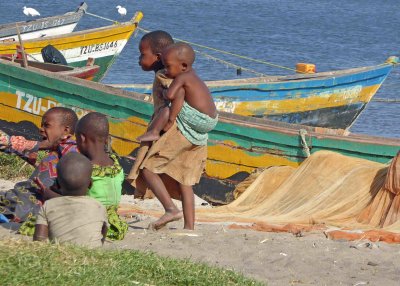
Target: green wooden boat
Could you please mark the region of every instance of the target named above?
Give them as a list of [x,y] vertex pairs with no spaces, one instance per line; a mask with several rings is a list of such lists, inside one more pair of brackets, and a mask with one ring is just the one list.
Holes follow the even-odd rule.
[[[337,130],[317,128],[231,114],[221,112],[218,125],[210,134],[206,171],[200,183],[195,189],[197,194],[210,201],[223,203],[229,201],[233,187],[256,168],[283,165],[297,166],[310,154],[320,150],[331,150],[347,155],[385,163],[395,156],[400,147],[400,140],[351,134],[347,136],[339,134]],[[42,115],[51,107],[58,105],[72,107],[80,117],[91,111],[97,111],[106,114],[109,118],[112,141],[111,147],[123,158],[123,162],[131,162],[139,145],[135,138],[143,133],[152,114],[152,104],[148,101],[149,97],[145,95],[111,87],[100,83],[92,82],[39,70],[32,67],[24,68],[17,64],[0,59],[0,128],[9,133],[34,137]]]

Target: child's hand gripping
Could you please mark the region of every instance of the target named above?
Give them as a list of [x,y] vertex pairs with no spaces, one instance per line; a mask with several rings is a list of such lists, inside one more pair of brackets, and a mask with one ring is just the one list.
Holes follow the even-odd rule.
[[57,182],[50,187],[51,188],[46,187],[40,179],[39,177],[34,177],[33,180],[37,185],[44,200],[59,196],[60,195],[56,192],[59,188]]

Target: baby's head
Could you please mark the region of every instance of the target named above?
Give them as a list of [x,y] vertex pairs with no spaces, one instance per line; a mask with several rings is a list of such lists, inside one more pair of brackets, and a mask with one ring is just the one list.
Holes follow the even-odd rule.
[[185,43],[180,42],[169,46],[163,50],[162,55],[162,60],[165,68],[165,72],[166,76],[170,78],[174,78],[178,75],[184,72],[191,70],[195,59],[195,55],[194,51],[191,46]]
[[106,146],[108,142],[109,130],[109,126],[107,118],[105,115],[97,112],[91,112],[82,117],[79,121],[76,127],[76,134],[77,145],[80,152],[88,157],[88,151],[97,145],[101,145],[102,147]]
[[67,139],[74,134],[75,128],[78,118],[76,114],[72,109],[64,107],[54,107],[50,109],[43,115],[41,124],[40,133],[42,140],[49,142],[49,146],[55,145],[59,142]]
[[144,71],[157,71],[163,68],[161,60],[161,53],[165,48],[174,43],[171,35],[164,31],[158,30],[156,31],[150,32],[144,35],[140,41],[139,46],[140,55],[139,60],[139,64]]
[[64,196],[85,196],[87,192],[91,185],[92,164],[91,164],[90,160],[81,154],[75,152],[71,152],[61,158],[57,165],[57,181],[60,188],[61,194]]

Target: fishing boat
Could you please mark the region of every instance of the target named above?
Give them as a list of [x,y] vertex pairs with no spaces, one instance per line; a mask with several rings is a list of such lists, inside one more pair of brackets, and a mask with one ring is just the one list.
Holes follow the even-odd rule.
[[[350,156],[386,163],[394,157],[400,148],[400,140],[351,134],[346,136],[341,131],[272,121],[267,119],[243,116],[220,111],[219,122],[209,137],[206,171],[199,185],[195,187],[195,193],[212,202],[226,203],[231,197],[234,186],[256,169],[280,165],[297,166],[311,154],[320,150],[330,150]],[[112,149],[122,157],[124,164],[131,162],[140,143],[135,139],[144,132],[154,110],[148,95],[133,92],[108,86],[103,84],[60,75],[28,67],[24,68],[16,63],[0,60],[0,128],[8,133],[19,134],[34,138],[42,116],[49,108],[59,105],[73,108],[79,117],[93,110],[106,114],[109,118]]]
[[22,40],[26,40],[44,37],[66,34],[72,32],[86,11],[88,6],[85,2],[82,2],[78,8],[74,11],[66,13],[62,15],[47,17],[27,21],[3,24],[0,25],[0,42],[18,42],[18,36],[17,25],[19,30]]
[[[213,81],[205,81],[216,103],[218,110],[235,114],[260,118],[267,118],[272,120],[318,127],[341,129],[349,129],[353,123],[373,97],[392,69],[394,64],[398,63],[398,57],[390,57],[385,63],[373,66],[308,74],[299,74],[284,76],[266,76],[254,78]],[[112,86],[147,94],[151,94],[151,84],[113,84]]]
[[[79,31],[66,34],[29,40],[23,41],[24,50],[30,60],[44,62],[41,51],[46,46],[51,45],[61,52],[70,66],[77,67],[82,67],[86,65],[88,58],[94,58],[96,65],[100,65],[100,69],[92,80],[96,81],[100,81],[105,75],[108,69],[119,55],[136,29],[143,16],[142,12],[137,12],[131,20],[123,23],[114,23],[113,25],[92,29]],[[7,56],[11,56],[17,53],[18,42],[4,42],[0,44],[0,55]]]

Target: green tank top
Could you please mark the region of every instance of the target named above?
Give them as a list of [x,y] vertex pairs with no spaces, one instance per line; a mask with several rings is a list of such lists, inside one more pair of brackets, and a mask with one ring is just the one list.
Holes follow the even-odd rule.
[[119,163],[116,155],[112,154],[111,153],[110,158],[114,161],[114,165],[105,167],[96,165],[93,165],[92,180],[92,186],[88,192],[88,196],[89,196],[97,200],[101,203],[106,206],[114,205],[118,205],[120,201],[121,197],[122,185],[124,179],[124,175],[123,170]]

